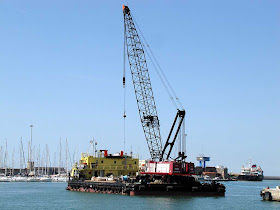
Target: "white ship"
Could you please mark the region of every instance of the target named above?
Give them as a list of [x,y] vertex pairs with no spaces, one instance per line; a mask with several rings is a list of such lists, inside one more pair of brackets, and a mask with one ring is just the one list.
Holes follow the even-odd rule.
[[263,179],[263,171],[260,166],[258,166],[255,164],[254,164],[250,167],[246,167],[242,166],[240,175],[236,178],[239,180],[250,181],[262,181]]

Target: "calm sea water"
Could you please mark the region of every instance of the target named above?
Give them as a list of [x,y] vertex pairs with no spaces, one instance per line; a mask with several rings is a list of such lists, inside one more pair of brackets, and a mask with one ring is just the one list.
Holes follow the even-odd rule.
[[169,209],[280,209],[280,202],[270,202],[262,201],[259,193],[262,188],[269,186],[274,188],[276,185],[280,185],[280,181],[265,181],[261,182],[224,182],[227,191],[225,197],[170,197],[148,196],[144,197],[138,196],[128,196],[90,193],[65,191],[67,184],[65,183],[0,183],[0,209],[61,209],[85,209],[83,210],[92,209]]

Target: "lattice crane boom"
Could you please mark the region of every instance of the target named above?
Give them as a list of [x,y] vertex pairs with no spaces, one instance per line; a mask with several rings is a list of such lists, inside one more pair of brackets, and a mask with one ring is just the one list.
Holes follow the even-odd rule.
[[130,66],[131,73],[138,107],[141,122],[147,142],[150,153],[152,160],[160,160],[162,152],[162,147],[160,131],[160,126],[156,107],[154,98],[150,79],[146,60],[142,43],[137,32],[136,28],[129,9],[127,6],[123,6],[124,21],[125,29],[125,41],[127,48],[127,54]]
[[[152,89],[146,60],[144,52],[144,47],[140,39],[133,20],[132,16],[128,7],[123,5],[125,38],[125,42],[132,78],[137,102],[140,118],[144,132],[148,145],[152,160],[157,161],[163,161],[169,159],[176,140],[178,136],[182,136],[181,129],[184,121],[185,115],[185,110],[182,108],[181,110],[177,108],[177,112],[166,142],[164,148],[162,149],[159,121]],[[178,152],[178,156],[175,160],[181,159],[182,161],[186,158],[184,150]],[[173,89],[165,77],[165,75],[163,75],[167,82],[171,91],[175,97],[170,96],[174,103],[174,97],[178,100],[178,99]],[[125,75],[123,78],[123,84],[125,88]],[[167,90],[169,94],[171,93]],[[180,105],[182,104],[178,101]],[[124,117],[126,116],[124,113]]]

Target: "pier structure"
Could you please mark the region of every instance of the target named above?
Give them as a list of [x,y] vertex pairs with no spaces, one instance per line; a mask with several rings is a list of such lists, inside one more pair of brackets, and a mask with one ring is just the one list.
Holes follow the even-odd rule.
[[270,188],[268,187],[262,190],[261,189],[260,196],[264,199],[262,200],[271,201],[280,201],[280,186],[276,186],[276,188]]
[[210,157],[207,157],[203,155],[200,156],[196,158],[197,160],[198,162],[199,160],[199,166],[204,168],[205,170],[206,166],[206,161],[210,161]]

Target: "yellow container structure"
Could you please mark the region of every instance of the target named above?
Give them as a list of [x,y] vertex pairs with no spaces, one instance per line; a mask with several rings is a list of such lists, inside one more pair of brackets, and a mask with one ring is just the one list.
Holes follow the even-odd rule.
[[113,154],[108,154],[108,150],[100,150],[97,155],[93,156],[86,153],[81,153],[81,159],[72,169],[71,174],[72,178],[89,180],[93,177],[104,177],[112,175],[115,177],[119,176],[124,175],[136,176],[136,174],[139,170],[139,159],[137,156],[133,155],[128,156],[122,152],[111,155]]

